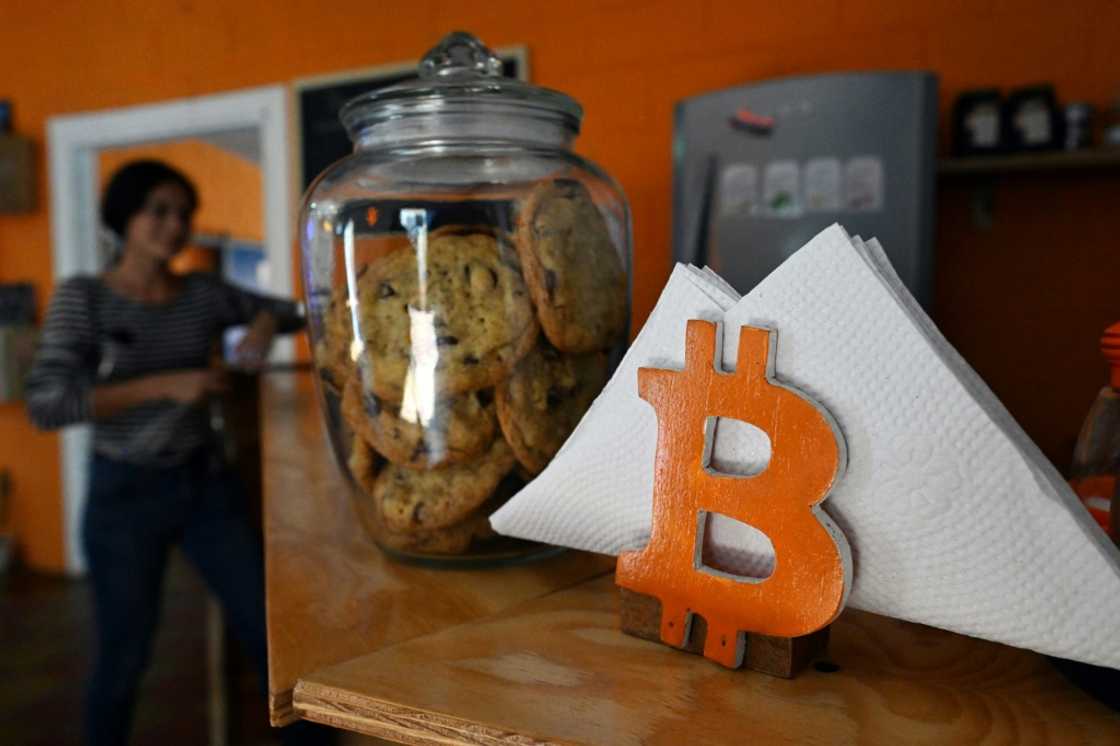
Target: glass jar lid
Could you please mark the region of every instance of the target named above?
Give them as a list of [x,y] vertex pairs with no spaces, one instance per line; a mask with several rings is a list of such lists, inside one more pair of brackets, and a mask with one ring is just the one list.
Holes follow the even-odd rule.
[[505,140],[512,133],[510,118],[522,120],[525,132],[532,132],[533,124],[564,128],[571,136],[578,134],[583,111],[581,106],[566,94],[503,76],[503,61],[476,37],[466,32],[456,31],[447,35],[420,60],[417,78],[398,85],[368,92],[348,101],[340,110],[340,118],[353,142],[415,139],[419,137],[454,140],[457,135],[473,138],[489,134]]

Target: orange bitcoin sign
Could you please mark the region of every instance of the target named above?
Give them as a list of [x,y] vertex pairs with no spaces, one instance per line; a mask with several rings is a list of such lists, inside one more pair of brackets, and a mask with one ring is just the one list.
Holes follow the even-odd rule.
[[[619,556],[615,581],[622,587],[661,599],[661,639],[668,645],[684,647],[693,615],[701,614],[707,622],[704,656],[730,667],[740,666],[743,654],[743,631],[790,638],[809,634],[830,624],[842,609],[850,579],[850,557],[844,536],[816,506],[825,498],[844,464],[843,442],[827,414],[805,396],[773,381],[773,336],[767,329],[741,327],[736,371],[730,374],[718,369],[717,326],[710,322],[690,320],[687,327],[685,371],[642,368],[638,372],[640,396],[655,408],[658,424],[651,538],[645,548]],[[703,533],[709,512],[725,515],[761,530],[773,543],[775,559],[773,574],[762,580],[736,576],[702,565]],[[771,460],[765,471],[748,478],[713,472],[705,462],[705,429],[710,416],[748,421],[767,433],[771,442]]]

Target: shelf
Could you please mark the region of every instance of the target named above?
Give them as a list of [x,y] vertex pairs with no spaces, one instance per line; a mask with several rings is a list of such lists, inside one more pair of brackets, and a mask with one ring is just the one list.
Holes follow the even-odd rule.
[[960,157],[940,159],[937,168],[938,177],[994,176],[1004,174],[1043,172],[1084,171],[1111,169],[1120,169],[1120,147],[1075,151],[1061,151],[1007,155]]

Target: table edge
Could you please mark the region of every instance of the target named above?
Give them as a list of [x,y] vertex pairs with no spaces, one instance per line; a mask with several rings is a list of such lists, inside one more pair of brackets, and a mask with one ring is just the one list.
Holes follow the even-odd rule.
[[[307,682],[305,677],[317,675],[321,671],[340,665],[376,652],[381,652],[432,634],[437,634],[460,626],[476,624],[508,614],[510,608],[505,608],[496,612],[448,626],[435,632],[419,633],[396,641],[389,645],[364,652],[348,659],[326,664],[300,675],[291,689],[277,692],[269,690],[269,713],[272,724],[276,727],[291,724],[302,718],[310,719],[340,728],[348,728],[344,725],[340,725],[307,717],[303,714],[298,693],[310,687],[320,687],[324,690],[337,691],[331,688]],[[564,592],[614,574],[616,568],[612,566],[600,572],[574,580],[567,584],[552,588],[539,595],[525,598],[515,603],[512,608],[528,603],[537,601],[553,594]],[[570,550],[568,552],[593,555],[597,554],[580,550]],[[540,741],[540,743],[564,743],[555,741]],[[441,745],[455,742],[437,741]],[[472,744],[480,742],[467,741],[461,743]]]
[[316,683],[301,680],[296,686],[294,693],[294,708],[296,713],[304,719],[332,727],[417,746],[505,746],[512,743],[520,745],[554,744],[565,746],[574,742],[550,740],[487,725],[441,713],[414,708]]

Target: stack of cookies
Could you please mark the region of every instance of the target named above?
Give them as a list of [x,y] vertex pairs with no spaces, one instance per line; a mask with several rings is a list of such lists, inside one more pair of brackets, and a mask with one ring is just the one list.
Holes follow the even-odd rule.
[[339,286],[326,309],[315,358],[326,388],[340,396],[342,417],[352,434],[348,465],[355,482],[373,504],[379,543],[402,553],[459,554],[491,536],[488,515],[549,463],[610,375],[608,350],[620,342],[627,323],[627,277],[606,223],[583,183],[565,179],[537,183],[519,204],[517,226],[512,235],[484,226],[447,226],[427,233],[418,247],[409,243],[357,269],[355,287]]

